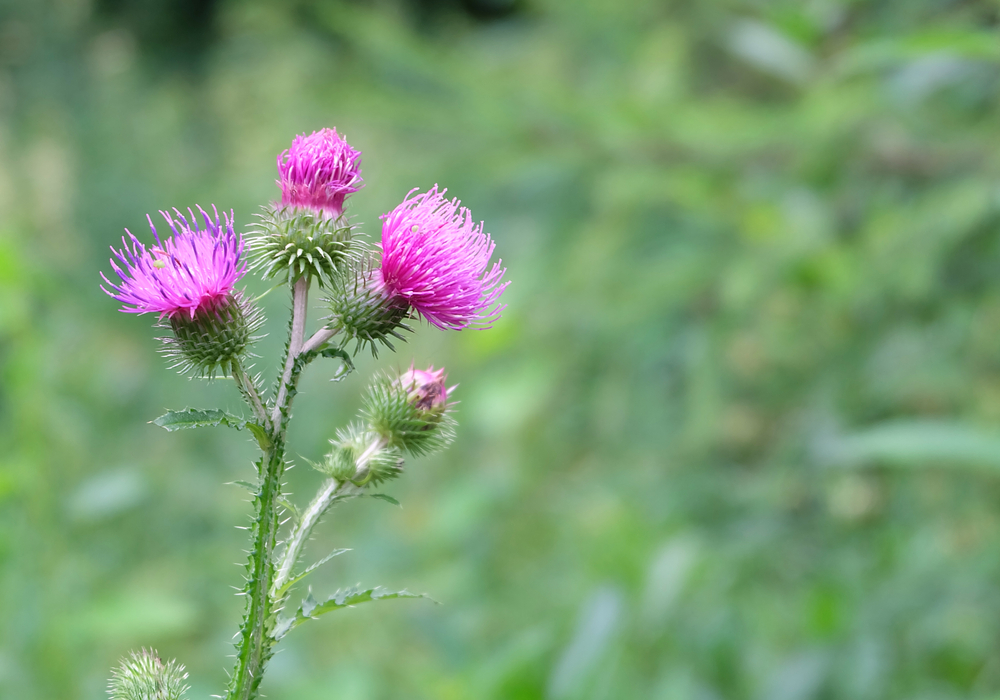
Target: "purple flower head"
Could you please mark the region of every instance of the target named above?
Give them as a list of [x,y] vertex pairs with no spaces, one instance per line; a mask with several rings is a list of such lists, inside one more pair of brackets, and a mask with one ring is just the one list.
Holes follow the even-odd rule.
[[123,304],[121,311],[129,313],[155,313],[172,318],[184,313],[193,318],[200,311],[211,311],[227,303],[236,282],[245,274],[246,264],[241,259],[243,248],[242,239],[234,233],[231,213],[220,223],[218,213],[213,206],[214,220],[199,207],[205,226],[200,226],[194,213],[188,209],[189,219],[175,208],[176,220],[169,212],[160,211],[174,234],[161,242],[151,219],[147,215],[156,245],[149,249],[126,229],[131,244],[123,237],[123,250],[112,249],[114,256],[110,262],[121,281],[121,285],[113,283],[100,273],[108,287],[101,286],[105,292]]
[[336,130],[324,128],[307,136],[303,134],[295,137],[290,148],[278,156],[277,163],[280,179],[278,183],[282,191],[281,205],[311,208],[331,217],[338,217],[343,210],[344,200],[348,194],[355,192],[363,186],[360,171],[360,152],[351,147]]
[[499,261],[490,268],[489,263],[495,245],[488,234],[483,233],[483,223],[474,224],[468,209],[460,206],[459,199],[445,199],[445,190],[439,192],[436,185],[426,193],[413,196],[414,190],[391,212],[382,216],[382,260],[380,274],[384,290],[390,296],[408,304],[430,323],[442,329],[490,328],[505,307],[497,302],[509,282],[501,282],[505,270]]

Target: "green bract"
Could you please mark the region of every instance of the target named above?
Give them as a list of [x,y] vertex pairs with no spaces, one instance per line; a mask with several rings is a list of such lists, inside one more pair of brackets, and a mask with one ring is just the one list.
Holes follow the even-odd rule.
[[338,431],[337,439],[331,441],[333,447],[326,457],[325,466],[328,474],[339,481],[349,481],[359,486],[371,484],[377,485],[384,481],[397,477],[401,473],[404,462],[403,455],[399,447],[386,445],[377,433],[362,425],[353,424],[346,429]]
[[186,683],[188,675],[183,667],[174,660],[163,663],[155,651],[143,649],[139,652],[131,652],[112,673],[109,683],[108,692],[111,700],[181,700],[189,687]]
[[409,316],[409,306],[389,297],[384,293],[374,261],[369,254],[355,262],[351,271],[343,277],[334,280],[327,302],[331,311],[327,327],[337,331],[343,336],[345,342],[356,341],[355,353],[363,347],[368,345],[373,355],[377,356],[380,344],[394,350],[388,336],[405,341],[399,330],[412,331],[403,321]]
[[192,317],[183,313],[162,320],[157,326],[170,328],[173,332],[172,336],[160,338],[163,343],[161,352],[173,362],[173,367],[184,373],[211,378],[218,372],[227,373],[232,362],[243,357],[255,338],[253,333],[258,330],[262,322],[262,317],[258,308],[240,292],[234,292],[224,301],[209,309],[201,309]]
[[251,269],[260,271],[265,279],[283,275],[292,280],[305,275],[316,277],[323,284],[328,285],[336,278],[350,256],[352,245],[352,229],[343,215],[335,218],[326,217],[310,209],[266,206],[246,235],[247,246],[251,257]]
[[413,455],[421,455],[435,452],[447,446],[454,438],[454,421],[443,404],[429,409],[421,408],[413,398],[411,388],[404,386],[398,381],[385,376],[376,376],[365,397],[363,414],[373,430],[390,446],[398,448]]

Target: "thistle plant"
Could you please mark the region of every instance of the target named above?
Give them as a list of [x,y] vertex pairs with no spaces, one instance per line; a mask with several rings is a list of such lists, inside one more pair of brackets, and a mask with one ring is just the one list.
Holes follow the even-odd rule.
[[[357,420],[337,431],[324,458],[312,464],[323,475],[316,494],[302,509],[291,504],[283,492],[283,476],[288,464],[286,436],[300,375],[307,365],[320,357],[337,362],[332,378],[339,381],[355,370],[354,357],[364,351],[395,350],[389,338],[403,341],[417,319],[443,330],[485,329],[496,321],[505,307],[499,301],[507,284],[500,261],[490,264],[494,243],[457,199],[448,200],[436,185],[424,194],[408,193],[398,207],[382,217],[381,241],[371,244],[345,214],[346,198],[361,189],[360,156],[334,128],[299,136],[278,159],[280,202],[267,206],[244,236],[235,232],[233,213],[220,217],[216,209],[161,212],[171,235],[161,239],[150,216],[152,240],[148,246],[129,231],[111,260],[114,282],[102,273],[104,291],[122,304],[123,313],[156,314],[155,327],[163,330],[160,350],[176,370],[194,377],[232,379],[246,403],[246,415],[236,416],[217,409],[171,411],[152,422],[170,431],[220,425],[249,431],[261,450],[250,485],[253,497],[249,552],[241,594],[247,602],[236,640],[235,664],[224,697],[228,700],[254,699],[276,644],[296,627],[329,612],[370,601],[421,596],[377,587],[349,587],[318,601],[311,593],[295,601],[296,584],[345,549],[303,566],[303,546],[322,517],[335,503],[365,495],[388,497],[370,490],[403,474],[406,458],[445,449],[455,434],[451,395],[444,369],[411,369],[400,373],[373,376]],[[264,316],[246,292],[238,286],[248,271],[287,286],[291,299],[289,333],[279,374],[271,390],[266,391],[250,360]],[[125,658],[108,684],[112,700],[181,700],[187,688],[185,670],[176,661],[162,662],[155,652],[143,650]],[[314,282],[322,289],[327,314],[312,335],[306,335],[309,296]]]

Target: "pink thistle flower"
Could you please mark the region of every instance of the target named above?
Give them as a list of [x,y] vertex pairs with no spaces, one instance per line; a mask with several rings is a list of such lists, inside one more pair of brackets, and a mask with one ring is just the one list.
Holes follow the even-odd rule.
[[448,200],[436,186],[426,193],[413,196],[414,190],[391,212],[382,216],[382,260],[380,273],[383,288],[388,296],[409,305],[430,323],[442,329],[490,328],[506,307],[497,301],[510,282],[500,282],[506,270],[499,261],[489,268],[489,262],[495,245],[488,234],[483,233],[483,223],[474,224],[468,209],[460,206],[459,199]]
[[211,311],[227,304],[236,282],[245,274],[246,264],[242,261],[243,241],[234,232],[231,212],[221,224],[218,213],[213,206],[214,220],[199,207],[205,225],[200,228],[195,214],[188,209],[190,220],[175,208],[176,220],[168,212],[160,211],[174,235],[161,242],[151,219],[147,216],[157,246],[148,249],[126,228],[131,244],[123,237],[123,250],[112,249],[114,256],[110,262],[121,281],[121,285],[112,283],[102,272],[101,276],[107,286],[101,285],[102,290],[123,304],[121,311],[129,313],[155,313],[172,318],[186,313],[192,319],[199,311]]
[[307,136],[303,134],[295,137],[290,148],[279,155],[276,161],[281,178],[277,182],[282,191],[281,205],[304,207],[318,211],[331,218],[336,218],[342,213],[346,196],[363,187],[360,171],[360,152],[356,150],[334,129],[325,128]]

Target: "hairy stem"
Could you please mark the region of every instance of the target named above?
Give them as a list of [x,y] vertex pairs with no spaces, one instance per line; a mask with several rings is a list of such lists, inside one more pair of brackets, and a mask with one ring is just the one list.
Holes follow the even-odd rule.
[[248,598],[237,649],[236,664],[226,696],[227,700],[251,700],[256,697],[266,661],[270,658],[273,641],[270,635],[270,628],[274,622],[269,592],[274,575],[274,551],[279,524],[277,504],[281,491],[281,477],[284,471],[283,444],[272,431],[273,444],[264,453],[259,463],[260,485],[254,500],[256,513],[252,529],[252,546],[247,566],[247,579],[242,593]]
[[244,399],[252,409],[256,419],[265,430],[269,430],[270,426],[267,411],[262,400],[256,383],[251,377],[247,375],[239,360],[234,358],[231,364],[232,376]]
[[292,320],[288,348],[282,377],[279,386],[271,421],[275,425],[279,425],[281,420],[281,414],[287,400],[289,386],[295,362],[303,346],[310,279],[306,274],[294,281],[292,292]]
[[302,348],[302,352],[310,352],[317,349],[335,335],[338,331],[334,329],[323,328],[319,330],[306,341]]
[[242,593],[247,599],[244,617],[239,634],[235,667],[225,700],[253,700],[257,696],[265,665],[272,653],[274,612],[270,593],[275,574],[274,553],[279,525],[278,503],[281,497],[281,480],[284,470],[284,432],[290,404],[296,392],[296,385],[307,358],[300,357],[304,336],[309,280],[304,277],[295,281],[293,288],[292,320],[284,370],[272,414],[269,420],[256,388],[238,365],[234,364],[234,375],[246,400],[261,421],[269,439],[262,446],[263,455],[258,463],[259,488],[254,498],[255,514],[251,531],[251,548],[248,561],[246,581]]

